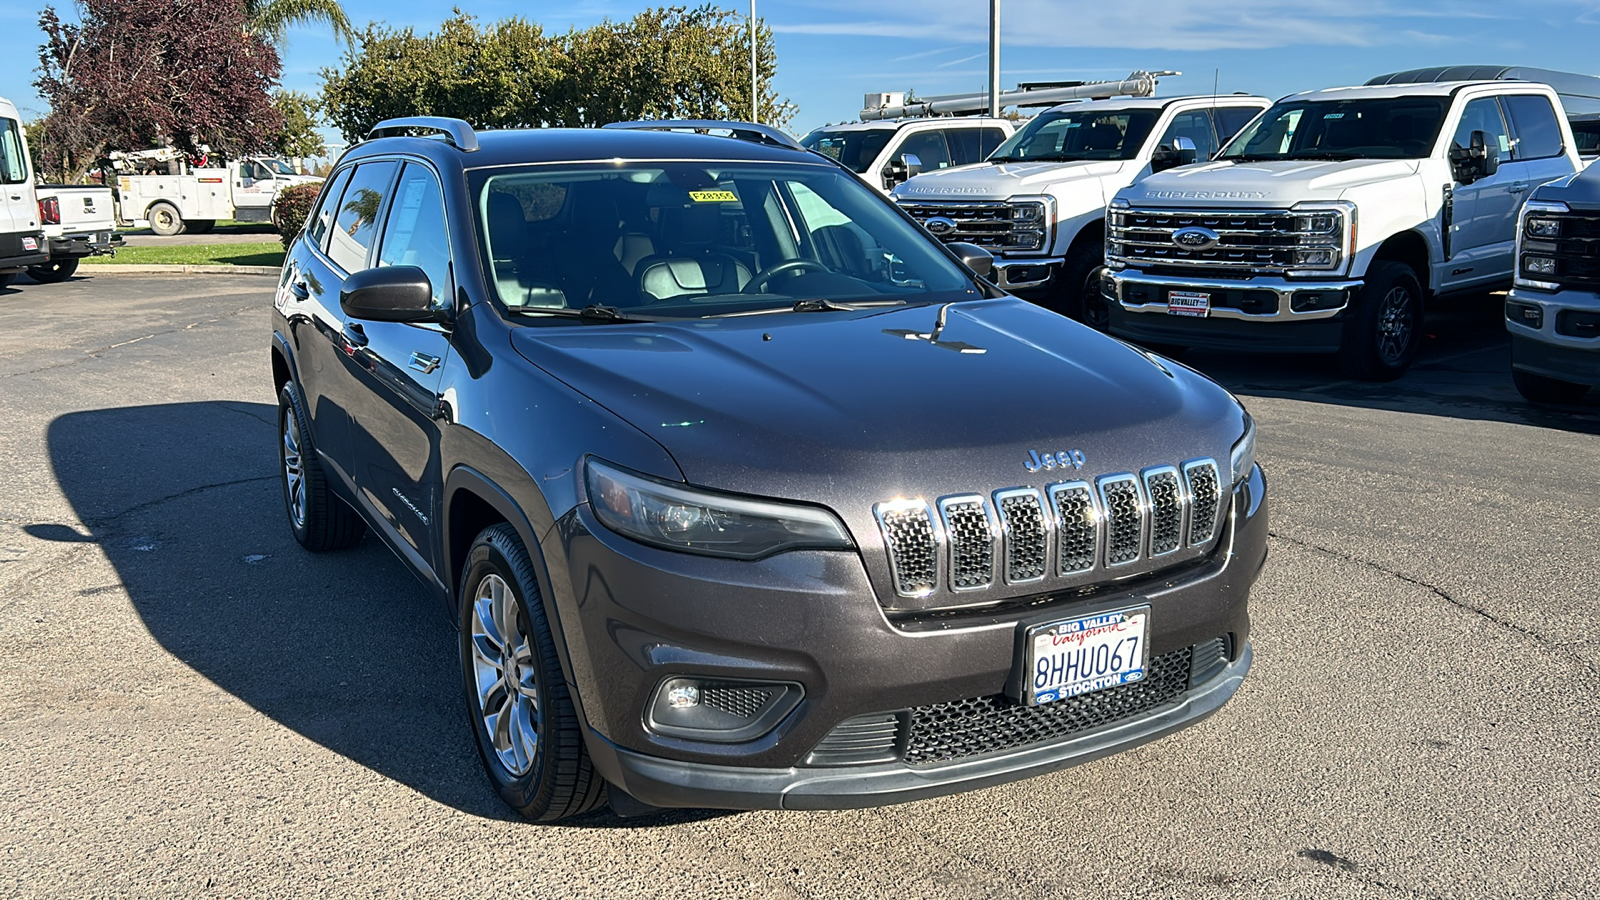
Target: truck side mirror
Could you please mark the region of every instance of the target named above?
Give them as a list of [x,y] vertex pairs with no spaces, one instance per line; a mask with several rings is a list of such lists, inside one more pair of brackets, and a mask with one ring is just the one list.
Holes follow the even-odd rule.
[[919,158],[916,154],[904,153],[897,159],[886,165],[882,171],[885,189],[891,189],[921,173],[921,163]]
[[1480,130],[1473,130],[1469,136],[1469,147],[1463,148],[1454,143],[1448,153],[1455,179],[1463,184],[1470,184],[1479,179],[1494,174],[1498,171],[1498,146],[1488,144],[1485,133]]
[[1197,162],[1197,150],[1192,140],[1188,137],[1178,136],[1172,142],[1170,146],[1159,147],[1152,153],[1151,162],[1152,172],[1157,172]]
[[1480,130],[1474,130],[1471,135],[1472,153],[1475,159],[1479,161],[1478,165],[1481,176],[1487,176],[1495,174],[1498,168],[1498,144],[1491,145],[1487,143],[1485,133]]

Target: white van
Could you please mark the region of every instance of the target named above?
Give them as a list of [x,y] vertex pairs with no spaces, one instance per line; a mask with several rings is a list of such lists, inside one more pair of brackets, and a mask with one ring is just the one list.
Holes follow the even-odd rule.
[[19,113],[9,100],[0,97],[0,289],[8,286],[26,267],[48,262],[48,247],[40,225],[39,207],[33,185],[31,162]]

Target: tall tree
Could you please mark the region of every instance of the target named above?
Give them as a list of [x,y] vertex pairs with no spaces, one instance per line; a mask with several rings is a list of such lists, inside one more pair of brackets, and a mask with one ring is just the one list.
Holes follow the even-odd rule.
[[201,143],[229,156],[265,149],[282,120],[268,97],[280,74],[280,59],[271,45],[247,31],[242,0],[79,0],[77,23],[62,22],[53,7],[46,4],[38,22],[47,39],[40,49],[35,86],[53,110],[42,122],[40,136],[46,156],[42,169],[71,179],[109,152],[170,145],[196,154]]
[[[324,106],[333,125],[348,139],[357,140],[381,119],[409,115],[448,115],[466,119],[477,127],[593,126],[636,118],[749,118],[748,32],[743,16],[707,5],[691,9],[675,7],[644,11],[627,22],[606,21],[590,28],[552,35],[530,21],[514,17],[483,27],[459,9],[434,35],[370,25],[344,55],[342,67],[322,70]],[[763,82],[762,121],[781,125],[791,118],[796,108],[770,89],[777,62],[769,28],[758,27],[758,71]]]
[[273,99],[273,104],[282,120],[282,127],[272,135],[272,150],[281,156],[292,158],[320,157],[326,153],[326,144],[317,130],[319,102],[314,98],[304,93],[286,90],[277,92]]
[[349,45],[354,41],[355,33],[338,0],[243,0],[246,19],[251,30],[278,47],[286,45],[289,28],[298,25],[324,24],[337,40]]

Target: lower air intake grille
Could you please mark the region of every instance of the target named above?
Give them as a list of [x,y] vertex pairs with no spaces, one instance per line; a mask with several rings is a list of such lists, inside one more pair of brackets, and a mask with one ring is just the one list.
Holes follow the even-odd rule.
[[1221,672],[1227,664],[1231,646],[1231,635],[1226,635],[1194,645],[1190,679],[1190,686],[1202,684]]
[[765,706],[772,695],[772,691],[763,688],[745,687],[716,687],[706,686],[702,692],[702,702],[706,705],[731,715],[743,718],[751,718]]
[[1003,694],[930,705],[911,709],[905,761],[913,765],[940,763],[1049,741],[1148,712],[1179,698],[1188,686],[1191,670],[1192,647],[1154,657],[1146,680],[1033,707],[1023,706]]
[[900,713],[890,712],[857,716],[838,725],[819,743],[806,760],[808,765],[848,765],[887,761],[895,759],[900,732]]

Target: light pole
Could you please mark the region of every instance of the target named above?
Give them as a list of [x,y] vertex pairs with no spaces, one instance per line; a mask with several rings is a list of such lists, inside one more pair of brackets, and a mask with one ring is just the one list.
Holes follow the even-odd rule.
[[759,124],[758,80],[756,32],[756,0],[750,0],[749,26],[751,79],[750,122]]
[[990,0],[989,65],[989,117],[998,118],[1000,111],[999,89],[1000,79],[1000,0]]

